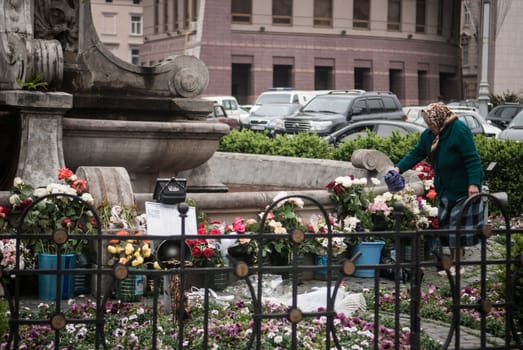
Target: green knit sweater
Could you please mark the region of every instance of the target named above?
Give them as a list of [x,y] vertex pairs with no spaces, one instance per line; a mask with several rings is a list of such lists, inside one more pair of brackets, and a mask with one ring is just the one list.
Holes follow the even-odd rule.
[[430,158],[430,150],[432,142],[435,136],[428,128],[423,131],[417,144],[396,166],[400,169],[400,173],[408,170],[427,157],[435,172],[434,181],[434,187],[440,198],[445,196],[450,200],[455,200],[468,195],[468,187],[471,183],[477,185],[480,191],[483,178],[483,171],[480,158],[474,143],[474,139],[470,130],[461,120],[455,120],[447,126],[440,136],[439,144],[432,158]]

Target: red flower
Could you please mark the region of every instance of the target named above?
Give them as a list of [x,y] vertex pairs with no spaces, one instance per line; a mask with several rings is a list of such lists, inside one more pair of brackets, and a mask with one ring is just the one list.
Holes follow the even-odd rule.
[[70,169],[66,168],[60,168],[58,174],[58,179],[61,180],[66,179],[74,175],[74,174]]
[[427,192],[426,196],[428,199],[432,199],[436,198],[437,194],[435,190],[434,189],[430,189],[428,193]]
[[75,189],[77,193],[81,193],[85,191],[87,188],[87,183],[85,179],[76,179],[71,185],[71,187]]
[[437,217],[434,217],[430,218],[432,228],[437,229],[439,228],[439,224],[438,219]]
[[74,227],[74,223],[68,218],[66,218],[62,220],[61,225],[64,227]]
[[20,209],[24,209],[29,206],[32,202],[32,199],[28,198],[20,202]]
[[93,224],[93,227],[97,227],[97,221],[95,217],[91,217],[90,222],[92,226]]
[[193,247],[191,252],[193,257],[198,258],[202,255],[202,253],[201,249],[197,246],[196,246],[194,247]]
[[203,235],[207,234],[207,231],[205,227],[199,227],[197,231],[197,234]]
[[209,247],[205,248],[204,247],[203,254],[207,259],[210,259],[214,254],[214,250],[211,248],[207,248]]
[[218,228],[214,228],[210,230],[209,233],[209,234],[214,235],[220,235],[221,233],[220,229]]
[[11,209],[7,207],[3,206],[0,206],[0,217],[4,218],[10,213]]
[[330,181],[326,186],[326,187],[329,191],[330,190],[334,187],[336,183],[335,182],[334,180]]

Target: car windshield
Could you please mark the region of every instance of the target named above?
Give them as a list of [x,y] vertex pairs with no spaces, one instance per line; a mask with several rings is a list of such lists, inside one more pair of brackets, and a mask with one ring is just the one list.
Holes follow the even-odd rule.
[[250,116],[262,117],[281,116],[281,117],[288,116],[292,114],[296,111],[298,106],[294,104],[263,104],[256,110]]
[[351,99],[344,96],[321,95],[323,96],[318,96],[313,99],[307,104],[303,107],[303,112],[318,113],[328,113],[345,114],[348,109]]
[[276,94],[263,94],[259,96],[256,102],[256,104],[261,105],[265,104],[284,103],[289,103],[290,99],[290,94],[288,93],[280,93]]
[[511,122],[508,127],[511,128],[523,128],[523,111],[522,111],[518,113]]

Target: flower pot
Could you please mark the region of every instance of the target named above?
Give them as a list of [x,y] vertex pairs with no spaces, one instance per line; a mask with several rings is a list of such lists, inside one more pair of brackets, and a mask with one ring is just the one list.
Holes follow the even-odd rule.
[[[327,280],[328,274],[328,269],[322,269],[318,270],[314,270],[314,279],[323,281]],[[328,256],[326,255],[315,255],[314,260],[315,265],[318,266],[327,266],[328,262]],[[340,258],[338,257],[333,257],[332,260],[331,264],[334,264],[339,263]],[[334,270],[331,274],[331,280],[335,280],[338,276],[336,272]]]
[[[57,278],[57,274],[55,273],[38,274],[38,297],[43,300],[56,300],[59,296],[62,299],[68,299],[73,297],[74,291],[73,275],[67,274],[63,274],[61,277],[61,287],[60,296],[56,294]],[[37,259],[37,269],[57,269],[57,254],[38,254]],[[61,265],[62,269],[71,269],[75,267],[76,259],[76,254],[63,254],[61,257]]]
[[190,285],[197,288],[203,288],[207,287],[213,290],[218,291],[222,291],[228,286],[229,282],[229,276],[228,272],[224,271],[218,272],[212,272],[206,273],[202,272],[190,274]]
[[143,297],[146,283],[145,279],[145,275],[133,275],[129,274],[126,278],[117,282],[115,294],[115,298],[121,301],[126,302],[134,302],[138,301]]
[[[77,274],[73,275],[74,291],[74,295],[85,295],[90,293],[91,288],[90,283],[91,285],[91,276],[88,274]],[[90,260],[88,255],[84,253],[76,254],[76,268],[88,268],[90,265]]]
[[361,242],[355,245],[352,251],[353,256],[359,252],[363,254],[356,260],[355,264],[357,268],[353,275],[354,277],[373,278],[375,275],[375,269],[362,269],[358,268],[358,265],[375,265],[380,263],[381,252],[383,247],[385,243],[384,241],[375,241],[371,242]]

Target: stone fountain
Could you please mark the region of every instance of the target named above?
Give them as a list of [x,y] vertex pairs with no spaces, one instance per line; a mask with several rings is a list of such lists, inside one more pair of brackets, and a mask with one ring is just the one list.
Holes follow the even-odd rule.
[[[201,166],[214,154],[220,138],[230,130],[225,124],[205,120],[212,107],[212,102],[197,98],[207,86],[209,77],[205,64],[193,56],[174,56],[155,67],[139,67],[117,59],[100,41],[94,28],[89,1],[18,0],[0,2],[0,138],[4,151],[0,157],[0,190],[9,190],[15,175],[37,186],[47,184],[56,180],[57,169],[64,166],[76,170],[80,167],[98,167],[97,171],[87,168],[86,174],[92,186],[101,186],[112,177],[104,169],[108,167],[119,168],[115,176],[130,180],[134,193],[151,193],[158,177],[175,177],[179,172]],[[220,185],[207,184],[210,190],[222,189]],[[206,184],[193,184],[205,189]],[[39,86],[37,82],[46,82],[45,86]]]

